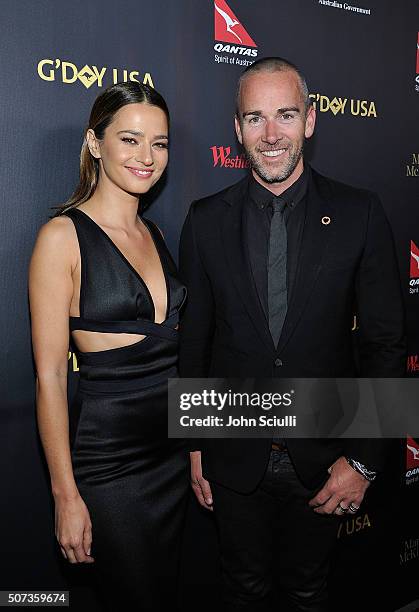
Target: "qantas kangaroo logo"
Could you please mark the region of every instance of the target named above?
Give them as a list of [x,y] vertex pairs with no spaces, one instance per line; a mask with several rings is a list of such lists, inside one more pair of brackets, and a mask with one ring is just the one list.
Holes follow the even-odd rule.
[[413,453],[413,460],[418,460],[419,462],[419,448],[414,447],[407,444],[407,449]]
[[419,276],[419,249],[413,241],[411,239],[411,248],[410,252],[411,256],[410,263],[410,277],[413,278],[418,278]]
[[406,450],[407,454],[406,459],[406,470],[412,470],[419,468],[419,445],[417,441],[410,437],[407,438]]
[[248,47],[256,47],[256,44],[233,12],[227,4],[225,0],[215,0],[214,3],[215,35],[215,40],[230,43],[239,43]]
[[236,20],[233,20],[227,13],[217,6],[217,5],[214,1],[215,10],[221,15],[225,22],[227,32],[228,32],[235,36],[240,43],[243,43],[242,39],[231,29],[236,25],[240,25],[240,22]]

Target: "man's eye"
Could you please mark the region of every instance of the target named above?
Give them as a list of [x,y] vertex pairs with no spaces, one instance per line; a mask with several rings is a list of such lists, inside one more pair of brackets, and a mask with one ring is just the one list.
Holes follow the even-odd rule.
[[289,120],[293,119],[293,115],[289,113],[283,113],[285,114],[281,115],[281,118],[285,120]]
[[256,116],[249,118],[249,123],[251,123],[255,124],[259,122],[261,118],[259,116]]
[[123,136],[122,141],[127,143],[130,144],[137,144],[137,142],[134,138],[124,137]]

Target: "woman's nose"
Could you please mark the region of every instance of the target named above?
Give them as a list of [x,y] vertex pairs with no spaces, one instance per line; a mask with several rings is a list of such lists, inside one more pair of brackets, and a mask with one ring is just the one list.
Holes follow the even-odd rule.
[[135,155],[135,160],[142,163],[147,166],[152,165],[154,161],[152,149],[151,144],[146,143],[142,143],[138,148]]

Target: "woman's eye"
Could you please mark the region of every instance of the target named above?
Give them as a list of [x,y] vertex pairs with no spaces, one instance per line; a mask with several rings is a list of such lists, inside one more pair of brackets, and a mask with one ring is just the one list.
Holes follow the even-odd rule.
[[123,136],[122,141],[127,143],[130,144],[137,144],[137,142],[134,138],[124,137]]
[[168,143],[162,142],[157,142],[159,143],[155,143],[155,147],[156,146],[159,148],[163,149],[167,149],[168,147]]

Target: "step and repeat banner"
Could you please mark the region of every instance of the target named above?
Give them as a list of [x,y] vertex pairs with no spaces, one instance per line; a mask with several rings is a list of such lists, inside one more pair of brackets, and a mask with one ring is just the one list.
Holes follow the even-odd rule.
[[[38,229],[53,213],[53,207],[67,199],[76,185],[83,130],[94,98],[111,83],[130,80],[151,84],[166,97],[172,117],[169,170],[147,213],[160,226],[175,259],[181,227],[191,201],[238,181],[247,170],[247,162],[235,138],[233,119],[236,82],[242,70],[260,57],[280,55],[296,63],[307,77],[311,99],[317,110],[316,133],[306,147],[306,157],[321,174],[379,193],[394,232],[407,315],[409,339],[408,376],[419,375],[419,147],[418,140],[419,76],[419,6],[415,0],[357,0],[352,3],[323,0],[134,0],[12,1],[2,0],[0,28],[0,140],[3,158],[0,167],[1,201],[0,247],[2,258],[1,289],[1,385],[2,565],[0,589],[38,589],[71,588],[73,609],[86,600],[95,609],[88,567],[69,567],[61,560],[55,540],[49,480],[37,434],[34,403],[34,368],[31,348],[27,285],[28,263]],[[406,432],[385,478],[370,491],[360,515],[342,520],[338,535],[339,544],[332,570],[333,609],[399,609],[419,598],[419,524],[416,510],[419,499],[419,443]],[[216,535],[212,517],[200,511],[191,498],[185,535],[180,592],[182,610],[206,609],[218,604],[219,571]],[[70,385],[77,381],[77,360],[69,350]]]

